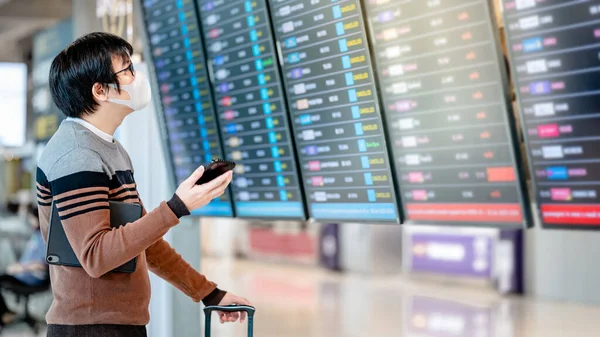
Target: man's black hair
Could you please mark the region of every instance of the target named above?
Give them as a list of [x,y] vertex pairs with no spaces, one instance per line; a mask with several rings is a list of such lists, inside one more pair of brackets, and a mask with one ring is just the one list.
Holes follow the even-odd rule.
[[80,117],[85,114],[92,114],[96,109],[98,104],[94,99],[92,92],[93,84],[99,83],[106,87],[107,84],[116,84],[119,91],[118,81],[112,62],[114,57],[128,62],[133,51],[131,44],[118,36],[107,33],[95,32],[83,36],[77,39],[55,57],[51,65],[49,79],[50,88],[53,100],[59,109],[68,117]]

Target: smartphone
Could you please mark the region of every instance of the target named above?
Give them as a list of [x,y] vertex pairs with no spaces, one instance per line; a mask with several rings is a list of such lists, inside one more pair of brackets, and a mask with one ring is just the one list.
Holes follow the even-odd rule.
[[205,170],[202,176],[196,183],[197,185],[201,185],[211,181],[223,174],[234,169],[236,165],[235,162],[214,158],[213,158],[210,163],[204,165]]

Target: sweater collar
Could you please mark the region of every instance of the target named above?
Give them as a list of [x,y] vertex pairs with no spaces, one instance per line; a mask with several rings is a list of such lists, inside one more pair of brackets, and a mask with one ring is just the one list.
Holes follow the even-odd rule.
[[114,142],[114,137],[111,135],[99,129],[90,123],[80,118],[75,118],[69,117],[65,120],[77,123],[83,126],[107,142],[112,143]]

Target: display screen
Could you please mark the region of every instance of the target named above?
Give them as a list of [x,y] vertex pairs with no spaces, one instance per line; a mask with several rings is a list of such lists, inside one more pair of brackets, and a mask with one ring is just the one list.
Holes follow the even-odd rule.
[[[169,148],[171,162],[178,184],[189,177],[200,165],[210,162],[213,157],[223,158],[223,153],[220,143],[215,111],[213,106],[195,5],[192,0],[144,0],[143,4],[145,25],[162,108],[165,135]],[[234,216],[228,192],[198,210],[191,211],[194,215],[217,216]]]
[[293,142],[282,87],[267,5],[264,0],[202,0],[197,3],[200,9],[203,35],[205,40],[218,116],[227,159],[235,161],[237,165],[232,186],[235,210],[238,217],[305,219],[305,210],[293,148]]
[[288,99],[296,145],[311,218],[326,221],[333,220],[383,222],[395,223],[399,220],[390,166],[370,61],[368,46],[359,1],[327,1],[305,0],[295,1],[269,0],[275,32],[281,52],[286,95]]
[[3,79],[0,83],[0,119],[3,123],[0,123],[0,148],[5,147],[19,147],[25,145],[26,133],[27,92],[27,65],[23,63],[6,63],[0,62],[0,75]]
[[600,99],[600,30],[598,24],[600,17],[600,6],[597,1],[538,1],[515,0],[503,2],[505,27],[523,128],[527,146],[533,184],[542,225],[549,227],[561,227],[600,228],[600,138],[598,132],[600,117],[597,106]]
[[33,137],[36,143],[45,143],[54,135],[65,116],[54,103],[51,96],[49,84],[49,76],[51,64],[54,58],[66,47],[71,43],[73,36],[73,23],[70,18],[46,29],[39,31],[33,38],[31,69],[31,110],[33,114]]
[[487,0],[464,0],[412,1],[366,0],[366,7],[386,123],[395,160],[396,176],[399,183],[406,220],[411,223],[435,223],[457,225],[465,224],[505,227],[519,227],[527,224],[523,187],[518,170],[512,117],[507,108],[507,90],[490,11]]

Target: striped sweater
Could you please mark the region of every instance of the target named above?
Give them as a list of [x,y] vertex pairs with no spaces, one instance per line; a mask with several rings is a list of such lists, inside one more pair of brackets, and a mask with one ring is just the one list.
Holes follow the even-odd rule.
[[[185,206],[177,196],[148,213],[144,210],[140,220],[116,229],[110,227],[109,200],[142,204],[137,191],[130,159],[123,147],[117,142],[109,143],[85,127],[72,121],[64,121],[45,149],[38,163],[37,178],[37,195],[42,234],[46,239],[52,200],[56,205],[67,237],[83,268],[50,265],[50,275],[54,301],[46,317],[48,324],[74,325],[93,324],[115,324],[144,325],[149,322],[148,308],[150,297],[149,270],[166,280],[196,301],[215,301],[215,297],[222,297],[215,285],[191,267],[162,237],[172,227],[178,224],[180,216],[188,212]],[[138,256],[137,269],[131,274],[110,271],[128,261]]]

